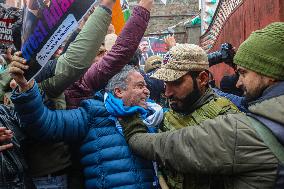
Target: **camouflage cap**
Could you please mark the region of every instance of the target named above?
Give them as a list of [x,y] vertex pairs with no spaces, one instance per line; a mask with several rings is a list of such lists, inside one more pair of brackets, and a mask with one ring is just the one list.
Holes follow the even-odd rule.
[[167,81],[174,81],[178,79],[183,76],[190,71],[203,71],[209,68],[209,65],[207,55],[205,51],[200,47],[196,45],[192,44],[177,44],[176,46],[172,47],[165,57],[161,66],[161,68],[156,71],[152,76],[153,77],[160,80]]

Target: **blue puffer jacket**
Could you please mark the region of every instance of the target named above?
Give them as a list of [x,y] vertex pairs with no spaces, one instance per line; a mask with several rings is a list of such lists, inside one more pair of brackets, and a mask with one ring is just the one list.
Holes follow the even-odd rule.
[[87,100],[82,102],[82,107],[72,110],[58,110],[54,111],[50,110],[43,105],[41,96],[38,90],[37,83],[31,89],[25,93],[20,94],[13,92],[12,99],[15,105],[15,109],[19,114],[22,122],[24,126],[33,125],[29,127],[31,134],[42,139],[52,139],[56,141],[62,140],[70,142],[79,141],[83,143],[80,150],[83,156],[81,162],[84,167],[84,173],[86,180],[86,189],[97,188],[101,189],[108,188],[135,189],[139,188],[143,189],[152,188],[154,177],[154,173],[151,162],[133,155],[130,150],[123,136],[120,134],[105,107],[103,102],[99,100]]

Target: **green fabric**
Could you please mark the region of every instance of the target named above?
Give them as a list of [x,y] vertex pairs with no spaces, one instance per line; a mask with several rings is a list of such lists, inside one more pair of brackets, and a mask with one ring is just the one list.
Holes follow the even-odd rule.
[[70,45],[65,53],[59,57],[56,67],[55,76],[49,79],[42,82],[42,87],[48,96],[53,98],[59,95],[69,86],[80,78],[92,64],[92,61],[95,57],[102,43],[107,32],[108,27],[111,21],[111,16],[106,10],[101,7],[97,7],[94,12],[89,18],[85,25],[74,41]]
[[54,109],[64,109],[62,110],[66,109],[66,104],[65,97],[64,93],[61,93],[60,95],[55,98],[49,98],[49,100],[53,102],[54,106]]
[[284,113],[284,95],[280,96],[263,101],[260,103],[253,104],[248,106],[249,112],[253,112],[254,114],[259,115],[263,117],[265,117],[282,124],[283,125],[284,125],[284,121],[283,117]]
[[127,21],[131,15],[131,13],[129,9],[128,9],[124,11],[123,10],[124,21],[127,22]]
[[[246,115],[242,113],[237,114],[230,114],[219,116],[214,119],[207,120],[196,126],[188,127],[171,132],[165,132],[157,134],[135,134],[129,141],[129,145],[134,153],[146,159],[158,161],[159,164],[173,169],[180,173],[185,173],[185,178],[184,189],[191,189],[190,176],[195,175],[207,176],[208,181],[200,177],[198,189],[207,189],[217,185],[223,187],[216,187],[214,188],[236,189],[274,188],[279,162],[275,156],[250,125],[251,124]],[[212,186],[211,181],[217,181],[216,185]]]
[[240,46],[234,58],[234,63],[238,65],[256,72],[261,74],[267,76],[280,80],[284,80],[284,22],[277,22],[269,25],[262,30],[258,30],[252,33]]
[[209,88],[203,96],[199,99],[191,106],[194,111],[190,114],[183,114],[175,112],[171,109],[167,112],[165,114],[162,127],[161,126],[162,131],[167,131],[179,129],[189,126],[200,124],[202,122],[208,119],[212,119],[218,116],[219,115],[221,115],[229,113],[235,113],[239,112],[238,108],[229,100],[226,98],[217,96],[213,91]]
[[44,102],[48,102],[49,108],[50,109],[57,109],[62,110],[66,109],[66,104],[65,97],[64,93],[59,94],[57,97],[53,98],[50,97],[46,95],[43,95],[47,92],[43,91],[43,89],[41,83],[38,83],[39,87],[40,90],[42,95],[45,97]]
[[257,132],[263,140],[264,142],[271,150],[279,160],[280,162],[284,164],[284,147],[280,144],[276,138],[268,128],[258,121],[251,117],[248,117],[252,124],[251,125]]
[[191,24],[194,25],[200,25],[201,24],[201,20],[200,15],[199,15],[195,17],[191,20]]
[[[80,78],[80,77],[91,65],[92,61],[96,55],[99,48],[104,39],[109,25],[111,21],[111,15],[104,9],[98,6],[90,17],[81,31],[73,43],[71,43],[66,53],[59,58],[56,67],[55,76],[41,83],[41,87],[45,92],[50,100],[53,101],[54,108],[58,109],[65,108],[66,105],[62,93],[68,86]],[[26,156],[28,163],[30,166],[30,171],[33,176],[42,176],[61,170],[70,166],[70,154],[68,151],[67,146],[63,143],[50,143],[31,141],[29,148],[26,149]],[[4,77],[0,83],[5,83],[10,82],[9,77]]]
[[165,131],[172,130],[180,129],[185,127],[199,124],[204,121],[208,119],[212,119],[218,116],[218,115],[222,115],[228,113],[235,113],[239,112],[238,108],[230,101],[227,99],[222,97],[218,97],[213,99],[209,102],[198,109],[191,114],[189,115],[185,115],[177,113],[171,110],[165,114],[163,128],[164,126]]
[[[231,113],[238,113],[239,111],[237,107],[229,100],[223,97],[218,97],[213,93],[211,89],[208,89],[204,96],[199,99],[196,104],[193,105],[193,107],[198,107],[193,113],[186,115],[175,112],[171,110],[165,114],[162,129],[164,131],[172,131],[178,129],[183,129],[181,128],[197,125],[208,119],[212,119],[220,115]],[[162,168],[162,173],[166,179],[168,184],[171,189],[181,189],[185,187],[183,187],[184,179],[184,175],[173,171],[169,171],[168,169]],[[186,188],[198,188],[202,185],[209,182],[208,176],[194,175],[188,175],[186,180],[190,180],[190,185]]]
[[140,117],[138,113],[130,116],[124,116],[123,119],[119,120],[120,124],[123,126],[123,130],[124,136],[127,142],[134,134],[141,133],[147,133],[147,128],[140,118]]
[[[187,127],[170,132],[165,132],[157,134],[145,134],[139,133],[134,135],[129,141],[129,145],[134,153],[144,158],[157,161],[162,165],[173,169],[180,173],[191,174],[209,175],[210,181],[216,181],[216,175],[220,175],[217,181],[220,185],[215,188],[234,189],[274,188],[276,179],[278,175],[279,161],[274,154],[263,141],[256,131],[251,126],[251,122],[244,113],[228,114],[215,117],[217,118],[206,120],[197,126]],[[284,124],[284,95],[282,95],[249,106],[249,111],[253,113]],[[208,189],[210,185],[207,185],[204,179],[198,189]],[[191,185],[186,176],[185,180],[184,189],[189,189]]]

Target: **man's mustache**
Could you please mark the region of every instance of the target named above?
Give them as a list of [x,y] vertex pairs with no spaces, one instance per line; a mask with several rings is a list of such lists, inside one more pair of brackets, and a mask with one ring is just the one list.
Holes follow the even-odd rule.
[[168,99],[171,101],[180,101],[180,99],[175,97],[169,97]]

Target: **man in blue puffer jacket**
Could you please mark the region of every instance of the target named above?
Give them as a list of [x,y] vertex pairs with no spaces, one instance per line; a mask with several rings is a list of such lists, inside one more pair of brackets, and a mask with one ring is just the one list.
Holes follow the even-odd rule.
[[133,155],[128,146],[122,133],[121,127],[118,120],[120,116],[130,115],[139,112],[145,124],[149,126],[149,130],[156,130],[153,126],[157,126],[163,118],[163,112],[161,107],[154,103],[147,102],[149,91],[146,86],[143,76],[131,66],[127,66],[110,80],[106,88],[106,93],[97,93],[96,99],[87,100],[83,101],[81,108],[70,110],[59,110],[53,111],[44,106],[37,84],[32,81],[28,83],[23,76],[22,65],[12,63],[10,72],[19,86],[19,90],[13,91],[12,100],[24,126],[28,127],[31,133],[38,138],[59,141],[77,141],[82,143],[80,150],[83,156],[81,162],[84,167],[85,182],[88,189],[95,188],[118,188],[131,189],[142,188],[140,189],[154,188],[155,184],[155,173],[152,161],[147,161],[137,156]]

